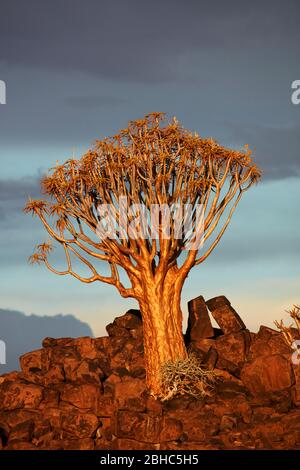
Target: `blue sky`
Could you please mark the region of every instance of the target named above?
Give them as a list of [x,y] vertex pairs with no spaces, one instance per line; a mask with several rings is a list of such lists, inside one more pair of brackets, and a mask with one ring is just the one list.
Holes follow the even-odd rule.
[[291,83],[300,77],[299,50],[298,2],[252,2],[248,5],[237,2],[188,2],[180,1],[150,2],[122,1],[52,2],[42,8],[39,2],[12,0],[3,6],[0,21],[0,78],[7,84],[7,105],[0,105],[0,307],[45,315],[71,313],[90,324],[96,336],[104,333],[104,327],[112,318],[134,305],[133,301],[121,299],[114,288],[100,283],[86,286],[73,279],[57,277],[42,267],[31,267],[26,262],[36,242],[44,240],[45,236],[38,222],[21,213],[21,209],[29,195],[38,196],[38,180],[46,169],[74,154],[77,158],[98,138],[111,134],[126,126],[128,120],[138,118],[152,111],[165,111],[170,117],[175,115],[184,126],[198,131],[200,135],[213,137],[226,146],[239,148],[246,143],[253,149],[256,162],[263,168],[263,181],[245,194],[221,243],[206,262],[191,272],[183,293],[183,309],[187,300],[200,294],[207,298],[221,294],[226,295],[251,329],[284,317],[284,309],[299,301],[300,263],[299,214],[300,187],[299,183],[300,107],[291,103]]

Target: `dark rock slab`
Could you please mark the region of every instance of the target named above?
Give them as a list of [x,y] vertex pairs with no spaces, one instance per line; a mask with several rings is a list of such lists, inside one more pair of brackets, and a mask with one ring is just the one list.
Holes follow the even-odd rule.
[[206,302],[206,304],[210,310],[214,318],[224,333],[227,334],[235,331],[239,331],[246,328],[244,323],[238,314],[233,308],[228,300],[225,296],[220,296],[211,299]]
[[188,312],[189,310],[188,325],[186,335],[187,342],[198,341],[205,338],[210,338],[214,337],[214,332],[204,298],[201,296],[193,299],[188,302]]

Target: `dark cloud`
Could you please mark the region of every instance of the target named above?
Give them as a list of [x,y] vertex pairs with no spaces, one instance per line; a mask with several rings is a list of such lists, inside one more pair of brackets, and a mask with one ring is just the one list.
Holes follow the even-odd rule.
[[0,178],[0,201],[5,204],[8,202],[14,203],[18,206],[25,203],[29,196],[35,198],[40,192],[40,177],[23,177],[25,178],[2,180]]
[[263,170],[263,179],[281,179],[291,177],[300,177],[300,126],[286,127],[273,127],[247,126],[232,126],[232,134],[233,138],[240,143],[251,143],[254,158]]
[[28,0],[24,2],[17,0],[11,0],[7,2],[2,2],[0,24],[0,57],[8,63],[13,63],[83,71],[93,74],[118,80],[151,81],[160,81],[170,79],[176,71],[178,57],[194,50],[218,48],[232,51],[270,44],[276,47],[287,41],[299,43],[300,35],[298,24],[299,2],[292,0],[284,2],[276,1],[264,1],[240,2],[236,1],[214,2],[171,0],[144,2],[136,0],[86,0],[71,0],[44,2],[37,0]]
[[9,220],[14,224],[16,217],[17,219],[22,215],[22,210],[26,203],[29,197],[38,198],[41,196],[40,189],[40,178],[34,177],[27,177],[27,178],[0,180],[0,225],[2,221],[6,226],[10,226]]
[[109,96],[96,96],[88,95],[86,96],[70,96],[65,99],[65,103],[72,108],[82,109],[101,108],[109,107],[113,106],[113,107],[123,103],[126,100],[115,97]]

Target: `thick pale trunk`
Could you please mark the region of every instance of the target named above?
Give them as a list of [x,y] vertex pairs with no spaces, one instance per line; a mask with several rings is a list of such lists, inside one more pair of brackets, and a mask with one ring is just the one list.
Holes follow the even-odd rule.
[[144,296],[143,300],[139,302],[143,319],[144,339],[144,351],[146,366],[146,375],[148,388],[154,396],[158,396],[161,391],[161,369],[162,365],[169,361],[173,361],[186,358],[187,354],[184,342],[182,327],[182,314],[180,306],[180,302],[181,288],[175,288],[175,282],[170,279],[157,287],[150,282],[143,285],[144,292]]

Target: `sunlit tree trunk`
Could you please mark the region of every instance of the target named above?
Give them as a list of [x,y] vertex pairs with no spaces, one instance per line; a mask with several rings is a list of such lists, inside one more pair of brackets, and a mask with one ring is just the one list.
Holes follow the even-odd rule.
[[182,314],[180,306],[180,300],[182,285],[176,282],[176,274],[171,270],[163,281],[161,281],[156,284],[151,279],[142,281],[142,287],[144,294],[143,299],[139,301],[140,308],[143,320],[144,346],[144,351],[146,366],[146,371],[147,385],[153,395],[158,396],[161,391],[161,369],[164,364],[169,361],[174,361],[178,359],[183,359],[187,357],[187,352],[185,347],[182,329]]

